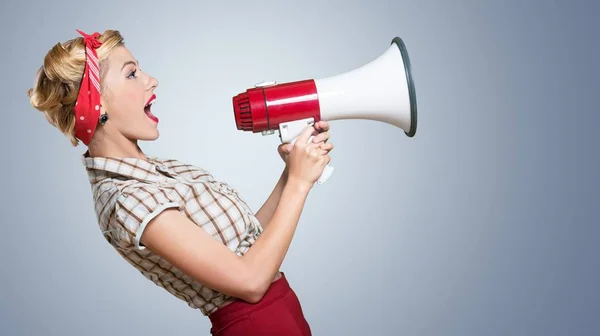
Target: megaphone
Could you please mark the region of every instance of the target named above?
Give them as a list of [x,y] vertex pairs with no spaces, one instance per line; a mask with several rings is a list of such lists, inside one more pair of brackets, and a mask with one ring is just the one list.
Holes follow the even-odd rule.
[[[417,129],[417,102],[414,81],[411,72],[411,66],[407,49],[402,39],[396,36],[386,51],[373,61],[351,71],[330,77],[315,79],[307,79],[279,84],[275,81],[261,82],[232,98],[235,121],[238,130],[269,135],[278,131],[282,143],[292,143],[304,129],[321,120],[329,121],[348,119],[372,120],[387,123],[402,129],[408,137],[414,137]],[[318,180],[318,184],[324,183],[333,172],[333,167],[328,165]]]

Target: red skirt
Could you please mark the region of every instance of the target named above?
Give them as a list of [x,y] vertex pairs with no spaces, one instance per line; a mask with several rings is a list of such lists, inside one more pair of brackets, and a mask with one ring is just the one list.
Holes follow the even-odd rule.
[[280,278],[272,283],[260,302],[253,304],[238,300],[225,306],[208,316],[212,324],[211,335],[218,336],[250,336],[259,335],[263,336],[274,335],[299,336],[311,336],[311,329],[305,318],[299,301],[295,293],[291,288],[283,272]]

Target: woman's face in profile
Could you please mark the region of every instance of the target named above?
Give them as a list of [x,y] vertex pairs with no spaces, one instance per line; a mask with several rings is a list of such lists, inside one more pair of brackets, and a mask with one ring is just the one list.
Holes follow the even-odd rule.
[[131,140],[155,140],[159,135],[157,125],[159,120],[151,113],[149,104],[154,101],[154,90],[158,85],[158,81],[146,73],[142,72],[137,61],[126,47],[121,46],[114,49],[104,61],[102,65],[104,73],[102,87],[102,113],[107,112],[109,119],[108,123],[104,126],[107,133],[119,133]]

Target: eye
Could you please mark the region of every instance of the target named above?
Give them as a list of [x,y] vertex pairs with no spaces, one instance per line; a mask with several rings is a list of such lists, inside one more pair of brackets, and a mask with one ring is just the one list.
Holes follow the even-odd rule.
[[135,75],[137,70],[134,70],[130,72],[128,76],[128,78],[136,78],[136,77]]

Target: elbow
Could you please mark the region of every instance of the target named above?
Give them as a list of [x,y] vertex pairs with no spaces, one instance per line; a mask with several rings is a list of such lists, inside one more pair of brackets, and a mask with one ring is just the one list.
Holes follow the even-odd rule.
[[248,291],[245,295],[244,301],[253,304],[259,303],[264,295],[264,292],[262,292],[258,290],[254,290],[252,291]]
[[270,284],[270,282],[261,281],[258,277],[254,277],[244,283],[246,284],[242,299],[249,303],[255,304],[261,301],[268,289]]
[[269,286],[265,286],[261,284],[255,284],[257,285],[250,286],[247,290],[245,294],[246,298],[244,300],[250,303],[255,304],[261,301],[265,294]]

